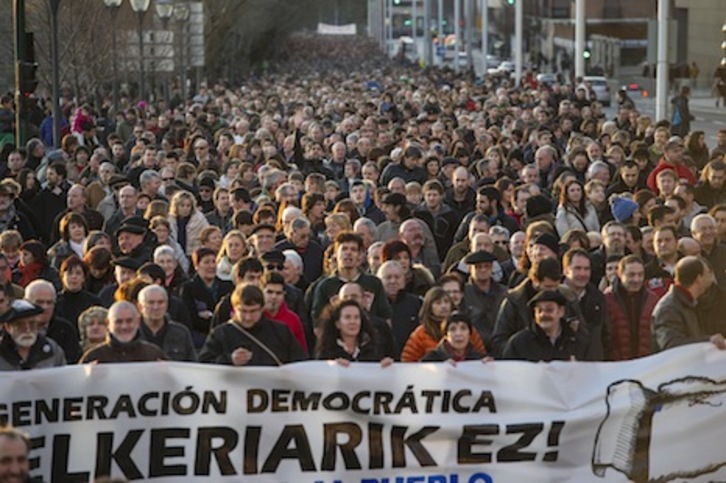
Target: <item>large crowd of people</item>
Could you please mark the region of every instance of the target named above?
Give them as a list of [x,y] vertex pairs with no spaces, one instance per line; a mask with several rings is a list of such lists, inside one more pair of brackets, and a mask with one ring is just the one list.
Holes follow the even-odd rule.
[[710,340],[723,349],[726,274],[726,129],[718,132],[718,146],[708,149],[703,132],[690,130],[687,90],[673,100],[678,117],[657,121],[641,114],[626,92],[619,92],[616,116],[608,119],[586,83],[562,78],[552,85],[539,85],[529,72],[517,86],[505,75],[485,76],[392,63],[364,39],[297,37],[264,75],[251,77],[240,86],[223,83],[200,87],[192,99],[130,103],[117,112],[96,112],[87,104],[65,106],[69,122],[59,150],[47,146],[47,123],[26,146],[5,146],[0,165],[0,370],[23,370],[79,363],[171,360],[242,366],[278,365],[312,359],[380,363],[485,359],[618,361],[640,357],[687,343]]

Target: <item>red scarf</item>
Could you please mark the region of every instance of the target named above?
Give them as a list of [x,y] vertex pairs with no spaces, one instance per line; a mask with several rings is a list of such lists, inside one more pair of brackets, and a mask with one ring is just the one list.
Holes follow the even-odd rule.
[[27,266],[23,266],[19,268],[21,276],[17,284],[24,288],[32,281],[38,279],[40,274],[44,268],[43,265],[37,262],[33,262]]

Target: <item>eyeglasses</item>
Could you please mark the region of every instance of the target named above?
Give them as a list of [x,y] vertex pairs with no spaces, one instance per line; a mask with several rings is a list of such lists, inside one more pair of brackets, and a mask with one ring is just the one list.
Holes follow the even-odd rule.
[[266,270],[271,271],[271,270],[275,270],[280,271],[284,269],[284,265],[278,264],[269,264],[265,266]]

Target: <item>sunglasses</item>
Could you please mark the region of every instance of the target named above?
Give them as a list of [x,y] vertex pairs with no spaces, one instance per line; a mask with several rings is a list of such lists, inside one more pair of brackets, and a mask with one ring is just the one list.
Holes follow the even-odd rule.
[[173,177],[164,177],[166,178],[162,178],[162,181],[166,182],[173,181],[176,179]]
[[265,267],[267,271],[276,270],[280,271],[284,269],[284,265],[280,264],[269,264]]

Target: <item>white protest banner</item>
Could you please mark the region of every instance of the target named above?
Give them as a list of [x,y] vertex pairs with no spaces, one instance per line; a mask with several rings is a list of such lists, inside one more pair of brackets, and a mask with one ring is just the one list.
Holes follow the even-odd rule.
[[701,482],[726,480],[726,405],[726,353],[706,343],[668,351],[648,358],[622,363],[529,363],[508,361],[426,364],[397,364],[384,370],[378,364],[352,364],[348,369],[328,362],[306,362],[278,368],[242,368],[164,362],[141,364],[77,366],[0,375],[0,419],[28,432],[32,436],[31,473],[53,482],[91,481],[99,475],[123,476],[133,481],[207,482],[214,481],[274,482],[439,483],[548,482]]

